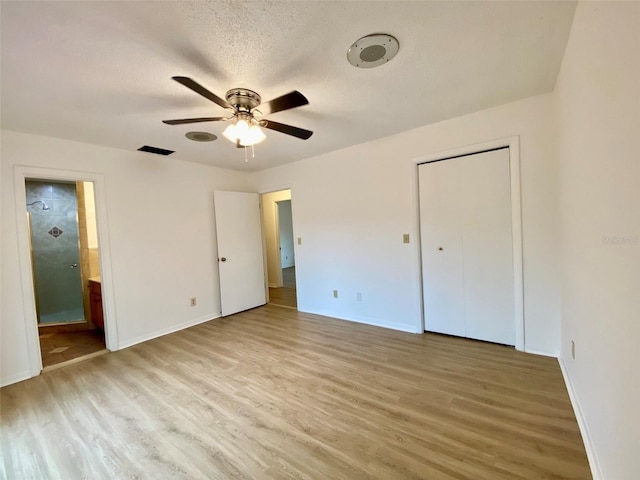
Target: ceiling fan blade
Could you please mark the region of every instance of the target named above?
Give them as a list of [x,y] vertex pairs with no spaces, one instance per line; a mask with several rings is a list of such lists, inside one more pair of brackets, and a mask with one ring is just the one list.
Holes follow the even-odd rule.
[[260,125],[266,128],[290,135],[299,138],[306,140],[311,137],[313,133],[312,131],[289,125],[271,121],[269,120],[264,120],[260,122]]
[[224,108],[232,108],[230,104],[225,100],[219,97],[208,90],[190,78],[186,77],[178,76],[174,76],[173,79],[178,82],[197,93]]
[[290,109],[309,104],[309,102],[303,94],[297,91],[293,91],[289,93],[274,99],[265,103],[260,104],[259,109],[265,115],[272,114],[281,111]]
[[201,118],[178,119],[172,120],[163,120],[162,122],[169,125],[175,125],[193,123],[201,122],[218,121],[223,121],[227,120],[233,117],[203,117]]

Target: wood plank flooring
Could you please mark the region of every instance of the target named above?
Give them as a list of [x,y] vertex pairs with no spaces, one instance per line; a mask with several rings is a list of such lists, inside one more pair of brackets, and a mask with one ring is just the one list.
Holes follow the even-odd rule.
[[283,286],[278,288],[269,287],[269,303],[273,305],[283,306],[293,308],[297,308],[296,282],[295,275],[295,267],[282,268],[283,280]]
[[293,310],[270,305],[209,322],[152,341],[55,370],[0,390],[2,466],[0,477],[14,479],[231,479],[288,479],[591,479],[581,438],[556,359],[521,354],[508,347],[431,334],[414,335],[301,313]]
[[273,305],[282,306],[295,309],[297,308],[296,288],[284,287],[277,288],[269,287],[269,304]]

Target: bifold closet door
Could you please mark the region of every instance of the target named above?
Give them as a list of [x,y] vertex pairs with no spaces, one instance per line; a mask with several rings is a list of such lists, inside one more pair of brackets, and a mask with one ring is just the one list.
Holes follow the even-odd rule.
[[425,330],[511,345],[515,344],[514,294],[509,150],[503,149],[423,164],[419,166],[420,216]]

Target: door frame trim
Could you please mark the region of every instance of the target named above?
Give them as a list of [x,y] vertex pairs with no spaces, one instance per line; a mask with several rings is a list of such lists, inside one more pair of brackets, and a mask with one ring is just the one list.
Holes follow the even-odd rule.
[[14,186],[16,225],[19,257],[18,262],[20,273],[22,300],[25,324],[27,349],[31,378],[39,375],[42,370],[42,361],[35,304],[35,295],[32,271],[32,262],[30,253],[28,225],[25,213],[26,198],[25,179],[34,179],[93,182],[96,212],[96,222],[100,253],[100,261],[105,330],[105,338],[106,348],[111,351],[118,350],[117,324],[116,320],[108,225],[105,181],[102,174],[16,165],[14,169]]
[[514,309],[515,329],[515,349],[521,351],[525,351],[525,327],[523,257],[522,215],[519,135],[474,144],[412,158],[413,168],[411,187],[413,202],[416,206],[414,220],[414,228],[417,240],[414,245],[420,265],[417,270],[418,282],[420,289],[421,330],[424,331],[423,281],[422,276],[420,241],[419,197],[418,168],[420,164],[428,163],[465,155],[469,155],[502,148],[509,147],[512,234],[513,248]]

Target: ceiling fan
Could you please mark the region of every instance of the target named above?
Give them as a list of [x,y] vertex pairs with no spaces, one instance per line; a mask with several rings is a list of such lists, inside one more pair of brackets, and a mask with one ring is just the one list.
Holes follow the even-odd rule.
[[[223,99],[206,89],[191,78],[179,76],[173,76],[174,80],[220,106],[233,112],[229,117],[210,117],[164,120],[163,123],[170,125],[176,125],[201,122],[234,120],[224,131],[223,135],[239,147],[253,146],[266,138],[260,127],[273,130],[305,140],[311,137],[312,131],[262,118],[263,116],[305,105],[309,103],[305,96],[298,91],[294,91],[276,98],[268,102],[262,103],[260,95],[251,90],[243,88],[235,88],[228,91]],[[260,105],[260,110],[256,109]]]

